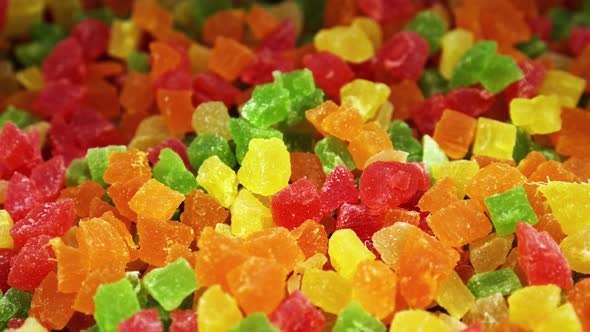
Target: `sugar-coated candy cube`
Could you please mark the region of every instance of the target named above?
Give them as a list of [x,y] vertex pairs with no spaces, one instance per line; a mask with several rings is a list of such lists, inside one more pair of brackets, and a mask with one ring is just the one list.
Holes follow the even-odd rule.
[[170,257],[171,250],[176,247],[179,250],[187,250],[195,237],[192,229],[184,224],[173,221],[145,218],[141,218],[137,224],[137,234],[140,240],[139,258],[143,261],[157,267],[161,267],[168,263],[170,259],[174,260],[175,257]]
[[289,91],[280,84],[276,82],[256,86],[251,99],[242,107],[242,116],[255,126],[264,128],[283,121],[287,119],[291,106],[291,102],[289,96]]
[[305,178],[302,178],[291,184],[274,195],[271,202],[271,209],[273,218],[277,225],[285,227],[290,230],[294,229],[307,220],[313,220],[319,222],[323,215],[321,208],[321,202],[319,193],[313,183]]
[[165,309],[170,311],[178,308],[185,298],[199,288],[192,268],[184,258],[181,258],[176,261],[165,266],[165,267],[152,270],[143,278],[143,284],[146,289],[158,302]]
[[129,318],[128,318],[117,325],[117,332],[129,332],[141,330],[147,332],[159,332],[163,331],[163,325],[160,319],[159,314],[157,309],[144,309],[139,311]]
[[278,332],[279,330],[273,326],[267,317],[264,313],[257,312],[249,315],[243,319],[237,324],[227,331],[232,332],[247,332],[251,331],[262,332]]
[[386,131],[375,122],[369,122],[363,126],[362,130],[350,141],[348,149],[352,156],[355,163],[359,169],[363,170],[369,164],[368,162],[373,156],[386,151],[393,151],[393,146]]
[[528,200],[525,189],[521,186],[517,186],[507,191],[488,197],[484,199],[485,204],[488,209],[497,234],[501,236],[512,233],[516,230],[517,223],[522,221],[533,225],[537,223],[538,219]]
[[335,111],[328,114],[321,122],[321,129],[328,134],[336,137],[345,141],[350,141],[363,129],[363,120],[360,113],[348,102],[340,107]]
[[442,243],[458,248],[487,235],[492,231],[492,225],[484,213],[484,206],[476,200],[468,199],[470,200],[460,200],[431,214],[427,220],[428,224],[436,236],[440,239]]
[[397,313],[391,323],[389,331],[391,332],[398,331],[402,332],[419,331],[432,331],[449,332],[451,331],[450,327],[432,313],[422,310],[405,310]]
[[[407,160],[409,162],[415,162],[422,161],[422,147],[419,141],[414,138],[411,128],[403,121],[399,120],[395,120],[390,123],[387,131],[395,149],[396,150],[400,150],[409,153]],[[396,113],[398,112],[398,107],[396,104]]]
[[105,172],[109,165],[109,157],[110,153],[115,152],[121,152],[126,150],[126,146],[110,146],[102,148],[92,148],[88,150],[86,157],[87,158],[91,176],[92,176],[92,180],[104,186],[107,186],[103,178]]
[[206,133],[214,134],[227,140],[231,139],[231,134],[227,125],[230,118],[227,107],[221,102],[217,101],[206,102],[199,105],[193,114],[192,119],[192,124],[193,128],[198,135]]
[[561,301],[560,288],[552,284],[543,286],[529,286],[516,291],[508,298],[509,310],[509,317],[511,321],[525,328],[533,330],[539,326],[544,319],[556,311]]
[[497,48],[497,43],[493,41],[479,41],[465,51],[460,59],[456,64],[453,71],[450,83],[452,88],[472,85],[478,82],[486,65],[495,55]]
[[506,262],[507,256],[512,247],[514,239],[514,235],[510,234],[503,236],[498,236],[494,233],[478,240],[474,241],[469,244],[470,251],[469,252],[469,259],[476,273],[487,272],[492,272],[498,267]]
[[349,331],[351,329],[364,329],[377,332],[385,332],[386,328],[384,324],[374,317],[367,313],[359,303],[352,301],[344,308],[339,313],[332,331],[339,332]]
[[375,50],[367,34],[362,30],[355,26],[338,26],[333,28],[321,30],[314,36],[314,45],[318,51],[325,51],[336,55],[349,62],[356,63],[361,63],[371,58],[375,54]]
[[431,55],[437,52],[440,47],[442,39],[446,31],[445,23],[442,18],[431,11],[422,11],[416,15],[410,23],[406,27],[407,30],[414,31],[421,35],[428,43],[429,47],[429,52]]
[[410,233],[413,229],[420,230],[415,226],[405,222],[397,222],[390,226],[385,227],[373,234],[372,240],[374,246],[379,253],[383,261],[390,267],[396,271],[399,270],[398,262],[402,251],[406,243],[406,241]]
[[278,71],[273,72],[274,82],[281,85],[285,89],[288,91],[290,106],[286,122],[286,126],[292,126],[302,121],[305,117],[305,112],[319,105],[323,102],[324,92],[320,89],[317,88],[312,74],[308,69],[289,71],[288,73],[281,73]]
[[559,244],[561,249],[568,262],[571,269],[577,272],[586,274],[590,273],[590,257],[588,256],[590,245],[588,241],[590,234],[590,227],[586,227],[568,236]]
[[354,109],[358,110],[364,121],[366,121],[374,117],[378,109],[387,99],[390,93],[390,88],[386,85],[382,83],[376,83],[362,79],[355,79],[340,88],[340,98],[342,102],[350,104]]
[[338,273],[333,271],[325,271],[317,269],[309,269],[304,272],[301,285],[301,289],[303,293],[314,305],[319,307],[329,313],[337,314],[343,308],[348,304],[351,298],[351,282]]
[[40,235],[40,236],[29,238],[19,252],[11,260],[11,266],[7,281],[9,286],[22,290],[33,290],[38,287],[45,277],[48,274],[55,269],[56,263],[54,259],[55,256],[53,250],[47,245],[51,237],[47,235]]
[[[383,43],[382,47],[378,50],[377,58],[379,63],[385,70],[390,75],[394,78],[401,80],[407,79],[415,81],[419,79],[423,72],[429,53],[429,48],[428,41],[419,34],[413,31],[401,31],[394,35]],[[412,56],[407,55],[412,54]]]
[[429,135],[424,135],[422,139],[422,160],[430,172],[433,165],[442,163],[450,161],[449,160],[446,154],[440,147],[436,141]]
[[227,38],[219,35],[215,40],[215,44],[208,58],[208,68],[212,71],[225,79],[225,80],[230,81],[237,79],[244,69],[254,60],[255,56],[252,50],[232,38]]
[[478,119],[477,129],[473,149],[473,155],[480,155],[492,157],[500,159],[511,160],[512,158],[513,150],[516,143],[516,127],[513,125],[482,117]]
[[439,71],[443,77],[448,80],[452,77],[455,66],[459,61],[463,55],[474,43],[474,36],[471,31],[458,28],[444,34],[441,41],[441,49],[442,47],[441,57],[439,65]]
[[254,138],[262,138],[269,139],[273,137],[283,139],[283,133],[275,129],[269,128],[257,128],[244,119],[231,118],[228,123],[228,127],[236,146],[236,158],[239,163],[241,163],[249,148],[249,142]]
[[187,149],[188,158],[193,169],[198,170],[206,159],[215,155],[229,167],[232,168],[236,165],[236,159],[227,141],[223,138],[214,134],[205,133],[197,136],[190,144]]
[[472,293],[478,298],[484,298],[500,292],[504,295],[508,295],[521,288],[522,286],[518,278],[512,269],[508,268],[502,269],[490,272],[485,272],[474,275],[467,284],[467,286]]
[[432,214],[450,205],[459,200],[459,196],[457,194],[457,189],[452,178],[447,176],[438,181],[420,197],[417,206],[423,213],[427,211]]
[[180,134],[187,133],[192,131],[192,115],[194,111],[194,107],[192,105],[192,91],[185,89],[174,89],[167,87],[157,89],[156,98],[158,108],[165,120],[170,132],[176,134]]
[[132,20],[123,21],[125,20],[114,19],[111,31],[111,36],[108,49],[108,54],[113,57],[125,60],[131,52],[135,50],[139,44],[141,32],[138,26],[136,26]]
[[219,285],[213,285],[206,290],[201,296],[198,301],[197,309],[198,325],[198,331],[207,332],[224,332],[230,329],[242,319],[242,314],[234,298],[230,295],[224,292]]
[[570,303],[566,303],[560,306],[541,321],[536,327],[534,331],[539,332],[546,332],[559,330],[563,329],[564,330],[575,332],[580,332],[584,330],[581,323],[572,304]]
[[271,138],[269,139],[254,139],[250,141],[249,148],[243,160],[237,175],[240,183],[253,193],[269,196],[277,192],[287,186],[291,174],[289,154],[283,142],[277,138]]
[[348,64],[340,57],[328,52],[320,52],[313,54],[309,54],[303,57],[304,66],[309,69],[312,73],[316,83],[322,89],[330,96],[334,98],[339,96],[340,90],[342,86],[351,81],[354,77],[354,73]]
[[26,318],[31,304],[32,296],[30,293],[16,289],[17,288],[10,288],[4,295],[0,300],[0,328],[5,329],[9,320],[15,318]]
[[475,135],[476,125],[477,122],[475,118],[469,116],[452,110],[445,110],[440,120],[436,125],[433,138],[451,159],[462,159],[467,153]]
[[244,241],[244,247],[246,252],[253,256],[273,259],[282,265],[286,271],[293,271],[298,264],[304,261],[305,257],[302,251],[293,235],[283,227],[273,227],[258,232],[251,235]]
[[590,225],[590,219],[588,214],[590,203],[590,185],[578,183],[569,183],[557,181],[553,181],[538,188],[538,190],[546,197],[553,214],[559,222],[564,233],[567,234],[572,234]]
[[352,290],[352,300],[357,302],[371,315],[379,319],[383,319],[392,313],[396,305],[397,275],[386,265],[382,262],[377,260],[369,260],[359,263],[353,279]]
[[366,260],[371,260],[375,259],[375,255],[369,251],[354,232],[353,230],[347,229],[340,229],[333,233],[329,241],[328,253],[329,253],[331,259],[331,263],[334,267],[336,271],[348,280],[352,279],[359,263]]
[[360,240],[364,243],[370,246],[369,244],[372,236],[375,232],[382,228],[383,224],[382,217],[379,215],[373,214],[370,208],[363,204],[356,204],[344,203],[338,210],[335,227],[336,230],[345,229],[349,229],[353,230]]
[[514,59],[508,56],[496,55],[489,60],[484,66],[484,68],[480,74],[480,78],[479,81],[485,89],[493,94],[497,94],[513,83],[523,78],[524,75],[514,60]]
[[131,284],[126,278],[114,283],[100,285],[94,298],[96,310],[94,316],[101,331],[117,331],[117,325],[121,322],[127,319],[140,310],[139,303]]
[[513,99],[510,103],[510,115],[513,124],[524,129],[531,135],[538,134],[547,134],[559,131],[561,128],[561,108],[558,97],[553,95],[549,96],[541,95],[531,99],[519,98]]
[[185,195],[189,193],[197,187],[197,183],[195,177],[190,171],[186,169],[184,162],[180,156],[170,148],[165,148],[160,153],[158,162],[153,166],[153,177],[160,182],[177,191]]
[[13,226],[13,221],[9,213],[5,210],[0,210],[0,249],[12,249],[14,245],[14,241],[10,233],[11,229]]
[[269,208],[260,202],[251,192],[244,188],[238,192],[238,193],[230,208],[231,216],[231,233],[236,236],[243,238],[247,237],[251,234],[266,228],[272,227],[274,223],[272,214]]
[[457,197],[460,199],[464,198],[465,194],[465,186],[478,172],[480,168],[476,161],[470,160],[456,160],[449,162],[443,162],[432,165],[431,172],[432,177],[437,181],[446,177],[448,177],[452,179],[457,191]]
[[468,324],[473,324],[480,321],[485,328],[490,328],[500,322],[508,319],[508,309],[506,301],[504,297],[501,293],[494,293],[496,294],[486,297],[477,299],[467,314],[463,317],[462,321]]
[[328,214],[345,203],[356,203],[360,197],[354,180],[354,176],[349,169],[342,165],[338,165],[334,169],[327,177],[321,189],[320,195],[322,210],[323,214]]
[[517,186],[524,186],[526,179],[518,169],[507,164],[497,162],[488,165],[480,169],[465,186],[465,192],[471,199],[477,199],[483,203],[484,199],[493,195],[505,192]]
[[435,297],[436,302],[446,310],[453,318],[460,319],[471,309],[475,302],[475,298],[469,289],[463,282],[459,276],[455,271],[452,271],[442,282],[438,291]]
[[171,323],[169,327],[169,332],[197,332],[197,319],[196,312],[192,309],[185,310],[175,310],[170,313]]
[[198,172],[197,179],[198,184],[201,186],[224,207],[229,207],[233,202],[237,194],[238,186],[238,178],[233,170],[224,163],[220,158],[214,155],[205,160],[201,165]]
[[[130,149],[129,151],[119,152],[113,152],[108,155],[108,166],[103,175],[103,180],[108,184],[114,184],[120,182],[125,182],[133,178],[140,178],[147,182],[151,177],[152,171],[148,163],[148,156],[145,152],[134,149]],[[86,159],[75,159],[82,162]],[[68,169],[72,168],[73,162]],[[77,182],[81,180],[80,178]]]
[[325,174],[330,174],[337,165],[342,165],[351,170],[357,169],[355,163],[345,143],[334,136],[326,136],[326,137],[317,142],[314,149],[322,164]]
[[587,82],[583,79],[575,75],[565,71],[559,70],[548,70],[546,73],[545,78],[539,88],[539,94],[544,95],[556,95],[559,99],[561,106],[571,108],[576,107],[583,92]]
[[290,332],[302,331],[317,332],[323,328],[326,322],[325,318],[321,311],[312,304],[300,290],[296,290],[279,305],[269,317],[273,325],[279,328],[283,331]]
[[153,178],[143,184],[131,199],[129,202],[129,207],[139,216],[148,218],[152,218],[160,220],[169,220],[173,215],[176,209],[184,200],[184,195],[167,187]]

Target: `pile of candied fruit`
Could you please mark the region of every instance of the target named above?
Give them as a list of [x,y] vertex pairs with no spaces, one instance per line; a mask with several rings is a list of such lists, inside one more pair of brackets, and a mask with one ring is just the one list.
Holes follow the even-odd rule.
[[590,331],[590,83],[590,0],[0,0],[0,331],[209,332],[375,332]]

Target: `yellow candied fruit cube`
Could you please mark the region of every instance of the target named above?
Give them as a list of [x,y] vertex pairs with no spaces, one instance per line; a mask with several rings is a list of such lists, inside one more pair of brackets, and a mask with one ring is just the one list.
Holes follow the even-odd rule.
[[547,134],[559,131],[561,128],[561,108],[559,98],[555,95],[548,96],[540,95],[531,99],[523,98],[516,98],[511,101],[510,106],[510,116],[513,124],[524,129],[531,135],[540,134]]
[[352,20],[351,26],[358,28],[365,32],[372,44],[375,50],[378,50],[381,46],[383,39],[383,32],[381,26],[374,19],[367,17],[357,17]]
[[538,92],[541,95],[555,95],[559,97],[561,106],[571,108],[577,107],[576,106],[585,89],[586,81],[579,77],[563,70],[548,70]]
[[274,194],[288,185],[289,180],[291,173],[290,157],[287,148],[282,140],[278,138],[272,138],[270,139],[252,139],[249,144],[249,148],[237,173],[239,182],[251,192],[265,196],[269,196]]
[[386,85],[382,83],[377,83],[362,79],[355,79],[342,87],[340,91],[341,102],[349,104],[358,111],[365,122],[375,116],[379,108],[383,105],[390,95],[390,88]]
[[447,324],[442,321],[432,313],[422,310],[405,310],[396,313],[392,322],[391,323],[389,331],[392,332],[405,332],[426,331],[449,332],[451,331]]
[[33,23],[37,21],[41,21],[45,5],[45,0],[28,0],[24,1],[20,0],[13,0],[8,2],[8,5],[4,27],[0,32],[0,36],[10,38],[18,36],[22,36],[28,34]]
[[10,234],[10,231],[13,225],[13,221],[9,213],[5,210],[0,210],[0,248],[7,249],[12,249],[14,245],[13,240]]
[[366,61],[375,55],[375,49],[369,37],[364,31],[357,27],[353,26],[337,26],[332,28],[320,30],[314,37],[314,45],[318,51],[326,51],[334,54],[349,62],[356,63],[361,63]]
[[491,157],[504,160],[512,160],[513,149],[516,143],[516,127],[510,124],[482,117],[478,119],[475,141],[473,147],[473,154]]
[[379,108],[376,113],[376,114],[372,120],[385,130],[387,130],[391,122],[392,117],[394,110],[394,105],[388,100],[386,100]]
[[582,332],[582,326],[580,321],[572,304],[570,303],[565,303],[558,308],[552,313],[540,322],[537,326],[533,331],[536,332],[548,332],[559,331],[578,332]]
[[325,271],[318,269],[307,269],[303,275],[301,285],[301,289],[305,296],[309,299],[311,303],[329,313],[336,314],[350,302],[352,289],[351,282],[343,277],[339,274],[333,271]]
[[408,235],[413,231],[418,230],[417,227],[405,222],[396,222],[391,226],[385,227],[375,233],[372,238],[374,246],[381,256],[381,259],[390,267],[395,271],[398,271],[398,262],[401,252],[405,246]]
[[352,279],[359,263],[366,260],[371,260],[375,259],[375,255],[370,251],[366,247],[353,230],[349,229],[341,229],[333,233],[329,240],[329,244],[328,251],[332,265],[336,271],[348,280]]
[[577,272],[585,274],[590,274],[590,240],[590,226],[588,226],[568,236],[560,243],[560,247],[566,258],[571,269]]
[[206,290],[199,299],[197,307],[198,325],[198,331],[205,332],[226,332],[243,318],[242,314],[235,299],[230,295],[225,293],[219,285],[214,285]]
[[235,172],[221,160],[218,156],[215,155],[208,158],[203,162],[198,171],[197,180],[198,184],[207,190],[207,192],[219,202],[223,207],[228,208],[232,205],[237,195],[238,189],[238,180]]
[[134,24],[132,20],[123,20],[115,19],[112,24],[110,40],[108,51],[108,54],[116,58],[126,60],[129,53],[135,50],[138,46],[141,35],[140,29]]
[[38,91],[43,89],[44,85],[44,81],[42,73],[38,67],[32,66],[34,67],[29,67],[22,70],[16,73],[16,78],[19,83],[28,90],[34,91]]
[[198,135],[205,133],[210,133],[222,137],[228,141],[232,139],[228,126],[228,122],[230,118],[227,107],[221,102],[216,101],[212,102],[201,103],[196,109],[192,117],[192,124],[193,128]]
[[475,273],[478,273],[495,271],[498,267],[506,262],[508,254],[512,248],[514,240],[514,235],[510,234],[499,237],[495,232],[483,238],[469,243],[469,255],[470,261],[475,270]]
[[169,131],[165,118],[160,115],[153,115],[142,120],[137,129],[133,138],[129,144],[128,148],[136,148],[145,152],[148,148],[155,146],[172,135]]
[[455,161],[445,162],[433,165],[432,168],[432,176],[436,181],[441,180],[446,177],[450,177],[457,188],[458,199],[463,199],[465,194],[464,188],[467,182],[469,182],[480,169],[479,164],[473,160],[457,160]]
[[469,289],[465,285],[462,280],[456,272],[452,271],[447,278],[443,280],[435,297],[436,302],[442,307],[446,309],[451,316],[457,319],[461,319],[471,308],[475,303],[475,298]]
[[528,329],[535,329],[541,321],[556,310],[561,300],[561,289],[555,285],[551,284],[542,286],[530,286],[517,290],[508,298],[509,310],[509,320]]
[[546,197],[553,214],[561,225],[562,230],[566,235],[573,234],[589,225],[590,225],[590,184],[586,183],[572,183],[566,182],[554,181],[542,186],[538,190]]
[[230,208],[231,216],[231,230],[232,234],[238,237],[245,238],[251,234],[274,225],[270,209],[262,204],[253,194],[246,189],[241,189]]
[[184,195],[170,188],[154,179],[150,179],[140,187],[140,188],[132,198],[129,203],[129,207],[140,217],[144,217],[159,220],[169,220],[174,214],[179,205],[184,201]]
[[75,18],[77,13],[81,12],[81,5],[79,0],[48,0],[48,5],[50,8],[52,15],[52,17],[56,23],[64,27],[69,30],[75,23]]
[[467,30],[460,29],[456,29],[446,33],[442,39],[441,47],[442,51],[439,66],[439,71],[443,77],[449,80],[451,79],[454,69],[456,65],[463,55],[474,43],[474,37],[473,33]]
[[191,62],[191,72],[193,75],[206,72],[208,69],[208,61],[211,50],[207,47],[200,44],[192,43],[188,50],[188,55]]

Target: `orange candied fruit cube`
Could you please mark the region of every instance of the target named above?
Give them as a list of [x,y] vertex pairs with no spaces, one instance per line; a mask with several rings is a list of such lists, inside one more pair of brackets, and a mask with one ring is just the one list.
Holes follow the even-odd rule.
[[252,234],[244,242],[245,251],[251,255],[266,258],[274,259],[280,264],[289,272],[293,271],[296,265],[304,261],[305,257],[295,238],[286,228],[280,227],[275,227],[262,230]]
[[128,74],[119,97],[120,104],[130,113],[136,113],[147,114],[154,102],[154,96],[152,91],[151,82],[148,74],[133,71]]
[[193,229],[195,237],[198,241],[199,236],[204,229],[209,226],[214,228],[216,224],[225,222],[229,215],[229,211],[221,206],[217,200],[210,195],[200,190],[194,190],[186,196],[184,203],[184,211],[180,217],[181,223],[185,224]]
[[99,270],[107,267],[118,268],[124,271],[126,266],[129,261],[129,252],[127,248],[127,244],[121,235],[118,233],[116,228],[109,222],[99,218],[83,220],[79,223],[76,238],[79,248],[88,261],[90,270]]
[[537,151],[530,151],[525,158],[520,161],[517,167],[520,172],[526,177],[529,178],[535,171],[539,165],[546,161],[545,156],[541,153]]
[[444,111],[440,120],[435,127],[433,138],[439,145],[444,152],[452,159],[462,159],[467,153],[474,138],[477,125],[477,119],[459,112],[448,109]]
[[561,115],[562,119],[562,127],[556,147],[556,152],[562,155],[571,157],[586,158],[590,157],[590,149],[587,148],[590,146],[590,112],[574,109],[576,110],[564,110]]
[[267,34],[275,30],[279,26],[280,22],[276,17],[267,11],[261,6],[256,4],[252,6],[247,14],[245,19],[250,29],[253,33],[255,38],[259,40],[263,39]]
[[208,17],[207,18],[204,24],[202,34],[202,38],[207,44],[212,45],[215,43],[216,38],[220,36],[233,39],[240,42],[244,39],[245,12],[241,9],[231,9],[229,10],[220,11]]
[[108,189],[108,193],[119,213],[123,216],[134,221],[138,220],[137,219],[137,213],[130,208],[129,203],[134,196],[137,192],[143,185],[146,181],[139,177],[135,177],[125,182],[121,182],[112,184]]
[[562,181],[565,182],[575,182],[579,180],[576,175],[565,168],[562,163],[553,160],[549,160],[544,162],[539,165],[529,178],[530,181],[537,182]]
[[359,302],[365,310],[373,316],[383,320],[394,311],[396,303],[397,281],[397,275],[385,264],[381,261],[371,260],[367,260],[360,263],[359,264],[353,278],[352,285],[352,299]]
[[446,207],[439,210],[430,215],[427,221],[434,233],[441,242],[447,245],[458,248],[473,241],[488,235],[492,230],[492,225],[490,221],[486,216],[484,212],[484,207],[479,201],[472,199],[467,200],[459,200]]
[[185,199],[184,195],[168,187],[154,179],[150,179],[142,185],[129,202],[129,207],[140,217],[150,218],[163,221],[168,220],[172,217],[179,206]]
[[58,292],[58,281],[56,273],[51,271],[36,289],[33,296],[29,313],[29,316],[34,317],[43,325],[53,330],[60,330],[64,328],[74,313],[74,310],[70,307],[74,304],[75,294]]
[[94,296],[100,285],[110,283],[116,282],[125,277],[125,271],[118,268],[110,267],[106,267],[98,270],[91,270],[82,283],[77,294],[72,308],[75,310],[85,314],[92,315],[95,309],[94,304]]
[[125,182],[133,178],[141,178],[144,182],[150,179],[152,175],[151,172],[147,157],[147,153],[133,148],[123,152],[114,152],[109,155],[109,164],[103,176],[104,180],[107,184],[112,184],[120,182]]
[[428,191],[426,191],[417,204],[421,211],[426,211],[434,213],[450,205],[458,200],[458,196],[457,189],[451,177],[446,177],[436,182]]
[[63,189],[60,193],[59,199],[72,198],[75,203],[75,207],[76,215],[81,218],[88,217],[90,212],[90,204],[92,200],[96,197],[100,198],[104,195],[105,191],[103,187],[96,182],[92,181],[86,181],[79,185],[74,187],[68,187]]
[[322,123],[325,118],[330,114],[336,112],[340,107],[332,101],[328,100],[314,108],[310,109],[305,112],[305,117],[323,136],[327,136],[327,134],[322,128]]
[[216,40],[213,48],[208,59],[208,68],[228,81],[233,81],[238,78],[242,72],[255,58],[253,51],[246,46],[232,39],[222,37],[218,37]]
[[517,168],[511,166],[503,163],[493,163],[481,169],[469,180],[465,186],[465,191],[466,195],[473,199],[476,199],[483,203],[484,198],[503,192],[525,183],[526,179]]
[[98,61],[100,62],[95,62],[88,64],[88,80],[90,81],[103,79],[120,75],[125,71],[125,67],[121,63],[114,61]]
[[393,145],[386,131],[373,121],[364,125],[362,130],[350,141],[348,148],[358,169],[364,169],[369,158],[380,152],[394,149]]
[[290,179],[292,183],[304,177],[305,177],[317,187],[320,191],[326,178],[320,159],[316,154],[304,152],[290,152],[291,171],[291,175]]
[[586,314],[590,311],[590,278],[586,278],[579,281],[571,288],[567,292],[567,301],[572,303],[577,314],[583,327],[583,330],[586,331],[590,329],[590,315]]
[[137,233],[139,237],[139,258],[143,261],[151,265],[159,267],[164,266],[169,253],[173,245],[179,245],[187,249],[194,240],[194,233],[190,227],[176,221],[160,220],[148,218],[140,218],[137,224]]
[[171,13],[162,8],[155,0],[139,0],[135,2],[132,13],[132,19],[135,24],[142,29],[154,34],[160,31],[171,29],[174,20]]
[[297,242],[306,259],[316,254],[321,254],[326,255],[328,248],[328,235],[323,225],[311,220],[307,220],[299,226],[291,231],[291,234]]
[[339,25],[350,25],[353,19],[357,14],[357,6],[355,0],[327,0],[326,3],[324,13],[324,25],[327,27],[331,27]]
[[400,82],[390,85],[391,92],[388,100],[393,104],[395,109],[393,113],[393,118],[396,119],[406,120],[410,118],[414,108],[424,100],[424,97],[417,83],[411,80],[404,80]]
[[553,214],[548,212],[544,214],[534,226],[535,229],[540,232],[544,231],[548,233],[556,242],[556,243],[560,243],[566,237],[562,230],[561,226],[559,222]]
[[590,159],[584,159],[575,157],[571,157],[564,162],[563,166],[571,172],[575,174],[579,177],[581,181],[587,181],[590,177]]
[[177,50],[166,42],[155,41],[157,42],[153,42],[149,45],[151,60],[152,58],[151,65],[150,77],[153,81],[158,78],[168,71],[175,69],[181,66],[183,60],[181,55],[178,50]]
[[413,225],[418,226],[420,222],[420,213],[416,211],[412,211],[401,208],[391,208],[386,211],[383,218],[383,227],[387,227],[392,225],[397,222],[405,222]]
[[[573,60],[569,67],[569,71],[573,74],[577,76],[587,81],[585,82],[590,82],[590,45],[587,45],[578,56],[578,57]],[[586,84],[585,91],[588,92],[590,91],[590,84]]]
[[177,90],[159,89],[157,93],[157,104],[160,111],[164,117],[171,133],[176,134],[180,134],[190,132],[194,130],[192,127],[192,117],[194,110],[192,102],[192,91],[188,90]]
[[481,169],[493,163],[503,163],[513,167],[516,167],[516,162],[513,160],[503,159],[499,159],[494,157],[479,155],[472,155],[470,159],[476,161]]
[[50,241],[50,245],[51,245],[56,257],[57,265],[58,291],[64,293],[76,293],[80,288],[82,283],[88,274],[89,270],[88,261],[79,248],[66,245],[61,238],[55,238]]
[[323,131],[340,139],[347,141],[351,141],[356,135],[360,133],[363,128],[363,120],[359,112],[351,106],[347,104],[343,104],[336,111],[329,114],[324,118],[321,124]]

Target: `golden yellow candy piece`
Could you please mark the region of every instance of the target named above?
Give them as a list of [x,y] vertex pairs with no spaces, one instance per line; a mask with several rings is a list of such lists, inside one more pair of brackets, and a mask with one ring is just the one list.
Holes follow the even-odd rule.
[[383,39],[383,32],[381,27],[378,22],[371,18],[367,17],[357,17],[353,19],[353,20],[351,25],[364,31],[372,43],[375,50],[378,50],[381,46]]
[[516,98],[511,101],[510,106],[510,116],[513,124],[524,129],[531,135],[540,134],[547,134],[556,132],[561,129],[561,108],[559,96],[553,95],[548,96],[540,95],[530,99],[524,98]]
[[198,325],[198,331],[205,332],[226,332],[243,318],[242,314],[235,299],[230,295],[225,293],[219,285],[214,285],[206,290],[199,299],[197,307]]
[[218,156],[215,155],[208,158],[203,162],[198,171],[197,180],[198,184],[207,190],[208,194],[215,198],[223,207],[229,208],[236,198],[238,190],[238,180],[235,172],[221,160]]
[[503,160],[512,160],[513,149],[516,143],[516,127],[510,124],[482,117],[481,116],[478,120],[476,135],[473,147],[473,154],[478,155],[487,156]]
[[140,29],[130,20],[123,20],[115,19],[112,24],[111,31],[110,41],[108,50],[108,54],[113,57],[126,60],[130,52],[136,50],[140,41],[141,33]]
[[374,117],[379,109],[387,100],[390,94],[390,88],[386,85],[382,83],[377,83],[362,79],[355,79],[342,87],[340,91],[341,102],[349,104],[361,114],[361,116],[365,122]]
[[5,249],[12,249],[14,245],[13,240],[10,234],[10,231],[13,225],[13,221],[9,213],[5,210],[0,210],[0,248]]
[[585,228],[590,225],[590,184],[586,183],[573,183],[556,181],[552,181],[545,185],[541,186],[538,190],[546,197],[553,214],[561,225],[562,230],[566,235],[573,234]]
[[556,311],[557,308],[561,301],[561,289],[555,285],[551,284],[542,286],[530,286],[517,290],[508,298],[509,310],[509,319],[513,322],[522,326],[528,329],[534,330],[538,326],[541,321]]
[[349,62],[356,63],[361,63],[366,61],[375,55],[375,49],[368,35],[360,28],[353,26],[338,26],[333,28],[320,30],[314,37],[314,44],[317,50],[329,52],[336,55]]
[[246,189],[241,189],[230,208],[231,216],[231,230],[232,234],[238,237],[245,238],[251,234],[264,229],[274,226],[271,212],[269,208],[265,206],[250,192]]
[[452,271],[447,278],[443,280],[437,293],[434,298],[440,306],[446,309],[451,316],[457,319],[461,319],[471,308],[475,302],[475,298],[469,289],[465,285],[461,279],[455,271]]
[[329,313],[337,314],[351,301],[351,282],[343,277],[339,274],[333,271],[325,271],[318,269],[309,269],[305,271],[301,284],[301,289],[305,296],[309,299],[311,303]]
[[476,161],[470,160],[457,160],[455,161],[445,162],[432,165],[432,176],[436,181],[441,180],[446,177],[450,177],[457,189],[458,198],[463,199],[465,194],[464,187],[480,169],[479,165]]
[[396,313],[392,322],[391,323],[389,331],[392,332],[405,332],[426,331],[449,332],[451,331],[447,325],[432,313],[422,310],[404,310]]
[[555,95],[559,98],[561,106],[571,108],[576,107],[584,91],[587,82],[583,79],[566,71],[560,70],[548,70],[538,92],[541,95]]
[[237,173],[239,182],[247,188],[252,193],[269,196],[274,194],[288,185],[291,172],[290,158],[289,153],[283,141],[278,138],[273,138],[269,139],[252,139],[249,144],[249,148],[242,162],[241,167]]
[[228,110],[224,103],[216,101],[212,102],[206,102],[199,105],[193,114],[192,119],[192,125],[198,136],[204,133],[210,133],[224,138],[229,141],[232,137],[228,127],[229,115]]
[[450,81],[451,78],[456,65],[463,55],[474,43],[474,37],[473,33],[467,30],[460,29],[456,29],[446,33],[443,37],[441,45],[441,57],[439,65],[439,71],[443,77]]
[[16,73],[16,78],[19,83],[28,90],[34,91],[38,91],[43,89],[44,85],[44,81],[41,70],[37,67],[28,67]]
[[333,233],[329,240],[329,244],[328,251],[331,263],[337,272],[350,281],[355,274],[358,264],[363,261],[375,259],[375,255],[365,247],[364,243],[360,240],[354,231],[350,229],[340,229]]

